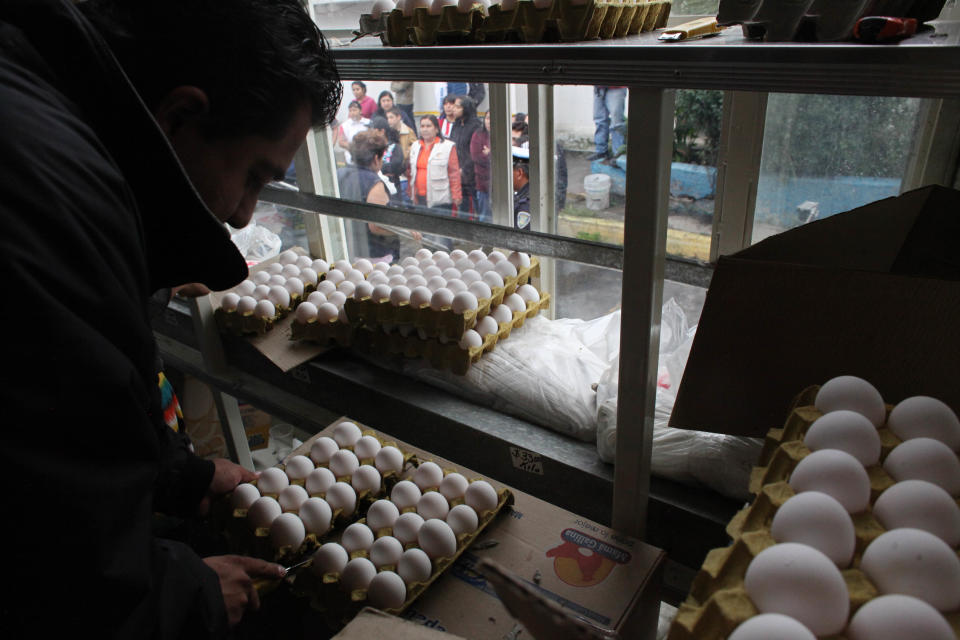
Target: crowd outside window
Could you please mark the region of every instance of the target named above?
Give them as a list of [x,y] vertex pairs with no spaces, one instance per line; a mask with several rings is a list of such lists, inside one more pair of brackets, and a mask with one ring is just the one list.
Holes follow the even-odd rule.
[[476,183],[474,167],[471,152],[471,144],[474,133],[483,128],[483,124],[476,115],[476,103],[468,96],[457,96],[454,104],[453,111],[455,122],[451,130],[450,138],[456,146],[457,155],[460,165],[462,201],[457,208],[457,213],[472,219],[476,216],[476,204],[475,199]]
[[355,102],[358,102],[361,108],[362,117],[368,119],[373,116],[378,104],[365,92],[367,91],[366,84],[361,81],[353,81],[351,87]]
[[477,219],[482,222],[492,223],[492,213],[490,202],[490,114],[489,110],[484,117],[482,127],[473,134],[470,145],[470,153],[474,167],[477,211]]
[[[395,97],[396,106],[404,113],[408,116],[410,122],[415,123],[413,108],[414,98],[414,83],[411,81],[391,81],[391,90]],[[411,129],[416,130],[415,124],[409,124]]]
[[411,199],[415,205],[450,211],[454,205],[459,205],[462,198],[459,163],[454,143],[444,138],[439,131],[440,126],[436,116],[426,115],[420,120],[420,136],[411,147],[409,162]]
[[595,153],[587,158],[592,160],[613,158],[620,153],[625,144],[625,103],[627,92],[626,87],[603,86],[594,86],[594,95],[593,114],[595,126]]
[[344,150],[347,164],[353,163],[350,150],[352,140],[356,134],[367,129],[369,125],[369,120],[363,117],[360,103],[356,101],[352,101],[348,107],[348,118],[338,127],[336,135],[336,145]]
[[[389,91],[382,91],[379,95],[377,102],[378,105],[373,117],[380,117],[385,118],[388,111],[396,106],[393,94]],[[415,128],[413,118],[401,110],[400,112],[403,122],[411,129]]]

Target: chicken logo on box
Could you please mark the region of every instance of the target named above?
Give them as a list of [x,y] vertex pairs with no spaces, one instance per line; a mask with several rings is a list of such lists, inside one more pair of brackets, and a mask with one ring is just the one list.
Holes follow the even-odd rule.
[[562,543],[546,552],[546,556],[554,559],[554,569],[557,575],[563,582],[576,587],[590,587],[601,583],[611,572],[616,565],[629,563],[631,557],[630,553],[575,529],[567,528],[561,533]]

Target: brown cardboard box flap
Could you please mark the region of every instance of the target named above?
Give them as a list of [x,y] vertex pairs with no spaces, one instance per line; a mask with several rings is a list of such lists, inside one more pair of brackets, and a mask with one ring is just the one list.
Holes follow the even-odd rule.
[[391,640],[463,640],[462,637],[406,621],[367,606],[350,623],[335,636],[333,640],[378,640],[384,638],[391,638]]
[[956,329],[960,308],[958,253],[946,245],[960,236],[960,192],[932,186],[786,232],[718,262],[670,420],[672,426],[743,436],[762,437],[770,428],[781,424],[796,393],[813,384],[820,384],[837,375],[857,375],[873,382],[887,402],[894,403],[912,395],[931,395],[960,410],[960,388],[956,384],[960,336]]

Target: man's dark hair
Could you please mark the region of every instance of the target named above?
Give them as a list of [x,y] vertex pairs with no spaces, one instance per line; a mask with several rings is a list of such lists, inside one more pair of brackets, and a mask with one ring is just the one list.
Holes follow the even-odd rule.
[[461,117],[461,121],[468,122],[476,118],[476,103],[470,96],[458,96],[457,99],[462,107],[463,113]]
[[[436,138],[442,141],[444,138],[441,132],[438,117],[432,114],[425,114],[420,119],[421,124],[425,120],[429,120],[437,130]],[[421,128],[422,131],[422,125]]]
[[451,104],[455,103],[457,99],[461,97],[461,96],[454,94],[447,94],[443,99],[443,104]]
[[402,118],[402,112],[397,106],[391,108],[386,111],[386,114],[393,114],[397,116]]
[[522,121],[516,121],[516,120],[511,123],[511,129],[514,131],[519,131],[526,136],[528,129],[528,124]]
[[382,132],[375,130],[365,130],[357,133],[353,138],[350,145],[350,152],[355,164],[359,167],[369,168],[376,158],[381,157],[384,153],[388,145],[387,139]]
[[519,169],[526,177],[528,180],[530,175],[529,166],[529,162],[524,159],[514,159],[513,166],[514,169]]
[[201,123],[201,131],[210,138],[258,135],[273,138],[283,133],[302,104],[310,105],[312,126],[325,126],[331,122],[341,101],[342,89],[334,62],[323,37],[298,0],[88,0],[78,5],[106,40],[149,108],[154,109],[161,99],[177,86],[194,86],[206,92],[210,106]]
[[379,131],[384,134],[387,140],[388,144],[399,142],[399,135],[397,131],[391,127],[385,117],[381,116],[375,116],[370,119],[369,129]]

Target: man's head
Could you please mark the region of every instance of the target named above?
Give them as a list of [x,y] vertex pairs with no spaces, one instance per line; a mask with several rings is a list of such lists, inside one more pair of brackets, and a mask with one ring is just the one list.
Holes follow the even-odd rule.
[[455,103],[454,110],[455,117],[466,121],[471,120],[476,117],[476,103],[470,96],[457,96]]
[[529,165],[525,160],[515,159],[513,165],[513,186],[514,190],[518,190],[529,182]]
[[453,94],[449,94],[443,98],[443,109],[444,115],[448,120],[453,121],[456,117],[454,112],[457,96]]
[[161,3],[130,0],[89,0],[78,5],[102,34],[159,124],[205,203],[218,218],[240,228],[249,222],[259,192],[266,183],[283,175],[310,126],[326,126],[335,115],[342,91],[335,66],[322,35],[296,0],[167,0]]
[[366,95],[366,86],[364,82],[360,81],[353,81],[351,84],[351,89],[354,96],[355,100],[359,101],[363,99]]
[[514,120],[511,124],[511,136],[514,146],[519,146],[518,140],[527,133],[527,125],[523,122]]
[[374,170],[378,170],[377,161],[382,160],[383,155],[388,145],[387,139],[381,131],[375,130],[365,130],[357,133],[351,142],[351,155],[354,161],[357,166]]
[[396,107],[394,107],[386,111],[386,117],[389,125],[395,130],[400,131],[403,123],[402,116],[400,109]]

